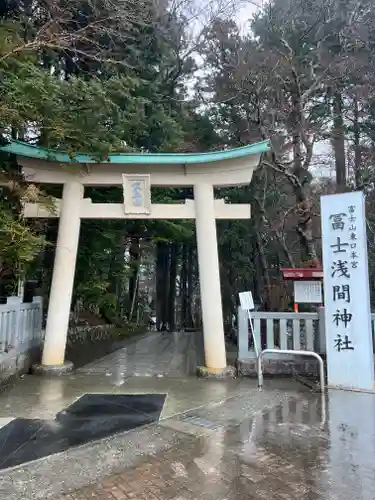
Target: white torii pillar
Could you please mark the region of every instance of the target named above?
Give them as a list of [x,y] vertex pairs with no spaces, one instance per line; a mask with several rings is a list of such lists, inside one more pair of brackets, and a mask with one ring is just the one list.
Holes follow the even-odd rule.
[[[56,200],[56,214],[51,214],[41,205],[27,203],[24,210],[25,217],[60,217],[58,237],[50,296],[42,364],[34,368],[41,373],[62,372],[73,366],[65,361],[65,352],[81,219],[196,219],[196,226],[201,295],[206,374],[230,373],[226,367],[226,360],[216,228],[216,219],[250,219],[250,204],[227,204],[222,200],[214,200],[213,189],[217,187],[247,185],[251,180],[254,170],[259,164],[262,155],[271,148],[268,140],[234,149],[198,154],[154,154],[150,153],[134,154],[112,153],[102,164],[86,154],[77,154],[75,168],[62,169],[62,164],[69,165],[73,162],[66,152],[49,150],[13,140],[7,146],[0,146],[0,150],[16,155],[27,181],[42,184],[59,184],[64,186],[62,200]],[[195,200],[188,200],[184,203],[172,205],[151,204],[151,184],[156,187],[194,187]],[[124,186],[124,204],[93,203],[88,199],[83,199],[85,186]]]
[[52,280],[48,308],[47,320],[42,360],[42,364],[39,369],[35,366],[35,371],[56,371],[60,372],[72,370],[73,366],[70,362],[65,363],[65,354],[75,271],[80,229],[80,210],[84,192],[84,185],[77,181],[72,181],[64,184],[60,213],[60,217]]
[[205,362],[207,371],[213,373],[223,372],[227,367],[223,320],[219,262],[213,188],[212,184],[202,182],[194,186],[195,207],[199,273],[203,328],[204,340]]
[[[60,217],[53,274],[49,302],[45,338],[41,368],[35,367],[36,371],[69,371],[72,367],[70,362],[65,363],[65,353],[77,254],[84,187],[78,180],[64,184],[62,200],[60,206]],[[224,333],[217,238],[214,194],[212,183],[199,183],[194,186],[194,208],[196,223],[199,271],[204,339],[205,363],[207,371],[214,374],[223,372],[226,368],[226,354]],[[225,205],[218,205],[222,209],[226,209]],[[95,211],[95,205],[90,206]]]

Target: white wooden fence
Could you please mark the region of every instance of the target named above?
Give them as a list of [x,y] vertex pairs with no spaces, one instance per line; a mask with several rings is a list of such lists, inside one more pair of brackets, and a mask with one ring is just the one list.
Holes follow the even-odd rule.
[[[320,354],[325,354],[325,337],[324,308],[319,308],[319,312],[313,313],[271,312],[252,312],[251,315],[253,322],[254,335],[258,348],[263,349],[272,349],[305,350],[314,351]],[[254,344],[250,331],[248,318],[246,313],[239,307],[238,314],[238,360],[255,359]],[[374,344],[375,346],[375,315],[373,312],[372,317],[372,325]]]
[[8,357],[23,353],[32,347],[40,345],[43,340],[42,325],[42,320],[43,310],[41,297],[34,297],[32,303],[23,303],[19,297],[9,297],[6,304],[0,304],[0,361],[4,361]]

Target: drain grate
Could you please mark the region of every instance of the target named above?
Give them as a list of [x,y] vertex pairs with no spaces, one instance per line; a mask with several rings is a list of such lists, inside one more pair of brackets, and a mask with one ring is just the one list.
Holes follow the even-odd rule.
[[222,425],[206,419],[198,416],[184,416],[181,420],[182,422],[200,427],[214,431],[222,428],[223,426]]

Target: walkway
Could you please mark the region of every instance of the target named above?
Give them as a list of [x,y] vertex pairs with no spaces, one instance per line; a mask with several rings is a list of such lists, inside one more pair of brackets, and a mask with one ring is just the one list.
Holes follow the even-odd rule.
[[202,334],[198,332],[181,332],[167,333],[151,333],[131,343],[126,347],[86,366],[78,371],[82,373],[99,374],[112,374],[119,382],[130,376],[144,376],[163,375],[182,377],[195,374],[196,367],[204,363]]
[[109,500],[292,500],[371,500],[375,498],[375,419],[375,395],[331,392],[327,398],[331,413],[329,422],[322,428],[321,399],[319,395],[307,394],[302,397],[285,400],[271,409],[258,412],[251,411],[251,418],[245,418],[245,411],[248,407],[248,396],[239,397],[215,408],[207,408],[191,412],[177,419],[163,422],[164,428],[179,429],[181,433],[180,441],[168,450],[141,459],[138,465],[111,476],[91,486],[64,496],[60,500],[104,499]]
[[202,363],[202,347],[201,338],[198,333],[180,333],[170,334],[152,333],[128,342],[127,346],[79,369],[75,372],[62,377],[49,379],[35,376],[27,376],[9,390],[5,390],[0,396],[0,419],[8,419],[18,417],[44,419],[53,419],[57,413],[63,411],[84,394],[140,394],[161,393],[169,395],[162,409],[162,416],[166,417],[198,405],[205,404],[210,400],[217,401],[227,397],[233,387],[237,387],[239,381],[230,381],[226,384],[207,383],[203,385],[194,375],[197,364]]
[[375,395],[333,391],[327,395],[327,416],[322,411],[322,398],[292,380],[266,380],[264,391],[258,392],[255,380],[205,380],[187,375],[195,365],[199,342],[194,334],[154,334],[131,342],[125,348],[64,377],[52,380],[28,375],[15,386],[0,395],[0,497],[9,500],[33,499],[44,500],[130,499],[145,500],[330,500],[375,499]]

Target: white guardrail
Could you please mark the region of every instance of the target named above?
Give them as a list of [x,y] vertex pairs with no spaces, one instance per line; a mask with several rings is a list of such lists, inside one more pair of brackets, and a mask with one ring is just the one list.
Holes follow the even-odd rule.
[[[325,354],[325,337],[324,308],[319,308],[319,312],[311,313],[277,312],[251,312],[255,339],[256,343],[260,350],[269,349],[274,349],[300,351],[313,351],[321,354]],[[239,308],[238,311],[238,359],[243,360],[252,359],[256,358],[248,317],[246,312]],[[372,331],[375,345],[375,313],[371,313],[372,325]],[[278,355],[271,355],[273,358]]]
[[38,345],[43,341],[42,322],[43,310],[41,297],[34,297],[32,303],[23,303],[19,297],[9,297],[6,304],[0,304],[0,360],[18,353],[22,353],[34,346]]

